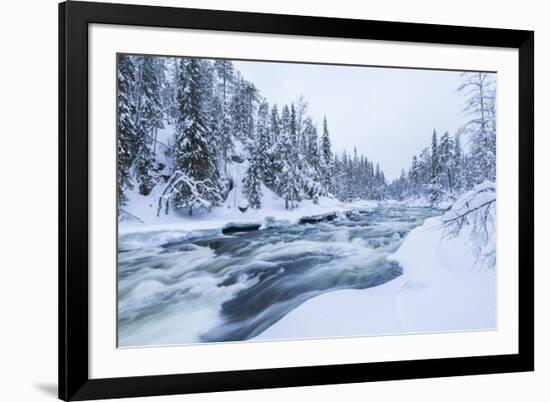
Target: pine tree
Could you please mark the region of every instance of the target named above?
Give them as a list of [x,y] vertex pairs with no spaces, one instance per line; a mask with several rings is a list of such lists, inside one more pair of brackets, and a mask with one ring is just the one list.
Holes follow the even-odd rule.
[[460,136],[457,132],[454,137],[454,145],[452,159],[452,168],[454,175],[454,190],[459,193],[464,190],[464,180],[463,163],[463,159],[464,159],[460,141]]
[[269,106],[265,98],[260,104],[258,110],[258,117],[257,119],[255,141],[251,147],[251,155],[248,168],[244,180],[244,193],[250,206],[255,209],[261,208],[261,202],[262,194],[261,185],[264,178],[272,175],[271,166],[266,163],[269,159],[269,153],[271,148],[270,139],[271,139],[269,127]]
[[453,141],[448,132],[446,132],[441,138],[438,151],[439,155],[440,181],[444,188],[451,192],[453,191],[454,180],[453,175],[453,156],[454,146]]
[[150,56],[143,56],[141,82],[141,86],[140,90],[142,98],[141,104],[140,117],[141,121],[139,123],[143,125],[143,130],[147,132],[157,128],[163,128],[163,102],[161,96],[164,85],[164,65],[162,57]]
[[418,159],[418,164],[420,176],[420,180],[422,193],[426,196],[429,196],[431,191],[432,164],[432,159],[428,146],[420,152]]
[[317,130],[312,121],[311,118],[307,118],[304,123],[303,135],[305,139],[306,146],[305,151],[305,159],[308,165],[314,170],[315,174],[319,175],[320,171],[320,157]]
[[228,103],[230,91],[235,79],[235,72],[234,67],[231,61],[222,59],[218,59],[214,61],[214,67],[219,78],[220,82],[222,95],[223,99],[223,104]]
[[381,199],[382,195],[381,192],[382,178],[379,164],[377,163],[375,168],[374,183],[375,183],[374,188],[374,198],[377,199]]
[[304,183],[304,190],[308,197],[316,201],[322,193],[321,175],[320,156],[318,142],[317,130],[310,117],[304,121],[303,136],[306,148],[305,149],[304,161],[306,173]]
[[256,142],[252,148],[252,155],[249,161],[249,165],[247,169],[245,177],[243,180],[243,191],[250,206],[254,209],[260,209],[261,207],[262,192],[261,188],[262,180],[262,169],[263,169],[261,153],[261,141],[259,137],[257,137]]
[[405,171],[406,170],[402,169],[398,181],[398,196],[400,200],[401,200],[405,199],[408,195],[408,190],[409,192],[408,185],[407,176]]
[[289,126],[290,132],[290,140],[292,144],[292,148],[293,156],[297,158],[299,151],[298,131],[296,113],[295,107],[293,103],[291,103],[290,114]]
[[151,191],[156,181],[154,169],[155,160],[155,156],[153,151],[156,145],[156,137],[158,129],[163,127],[163,119],[164,115],[163,104],[161,96],[163,86],[164,68],[162,58],[154,56],[139,56],[139,82],[136,90],[137,102],[137,110],[135,120],[139,140],[139,147],[136,157],[136,180],[139,184],[139,192],[143,195],[148,195]]
[[300,158],[300,165],[306,162],[302,159],[304,159],[307,151],[307,138],[304,131],[306,126],[304,125],[306,124],[308,104],[303,95],[300,95],[296,101],[295,110],[296,127],[297,145],[297,151]]
[[287,165],[289,169],[285,194],[289,197],[291,209],[295,208],[295,203],[300,200],[300,191],[303,185],[302,180],[302,175],[300,163],[301,163],[301,158],[299,150],[299,142],[298,127],[296,111],[294,104],[292,102],[290,110],[290,116],[289,127],[290,131],[289,136],[289,145],[287,148]]
[[431,149],[431,162],[430,185],[430,199],[433,203],[440,197],[441,189],[439,183],[439,176],[441,171],[440,166],[440,162],[438,142],[436,130],[434,129],[432,136]]
[[117,133],[117,185],[118,203],[120,206],[125,205],[127,198],[124,192],[126,188],[132,189],[130,174],[130,169],[136,150],[137,131],[134,122],[135,107],[132,101],[133,86],[135,82],[136,67],[130,55],[118,55],[117,90],[117,112],[118,116]]
[[235,80],[235,87],[230,106],[230,115],[232,127],[232,133],[234,137],[247,145],[253,140],[254,130],[254,113],[258,95],[258,91],[253,84],[245,80],[238,74]]
[[292,209],[294,206],[294,201],[298,199],[300,189],[295,157],[295,144],[296,136],[295,115],[291,111],[286,104],[283,109],[281,120],[281,131],[278,140],[278,159],[277,163],[280,167],[276,181],[276,187],[279,193],[285,200],[285,209]]
[[220,149],[223,160],[224,170],[227,175],[227,161],[230,154],[233,150],[233,144],[231,123],[230,116],[230,95],[235,79],[235,72],[233,64],[228,60],[215,60],[214,65],[221,88],[221,95],[219,117],[218,115],[220,135],[221,144]]
[[440,170],[440,164],[438,144],[437,134],[435,128],[432,135],[431,148],[431,176],[430,176],[432,184],[436,184],[439,176]]
[[246,139],[247,117],[245,113],[246,109],[245,103],[245,99],[243,95],[243,89],[244,81],[238,73],[235,82],[234,92],[231,99],[230,108],[230,116],[232,137],[244,142]]
[[324,195],[328,195],[333,189],[333,157],[331,148],[331,144],[327,121],[326,117],[325,115],[323,122],[323,130],[321,138],[320,162],[321,170],[321,181],[323,188]]
[[187,208],[190,216],[194,210],[208,210],[212,207],[221,203],[222,199],[219,183],[219,172],[215,152],[210,145],[207,136],[207,119],[204,108],[205,86],[203,72],[200,60],[196,59],[180,59],[177,80],[177,92],[176,97],[178,106],[177,135],[174,154],[175,164],[175,175],[171,184],[174,190],[173,199],[176,208]]
[[276,186],[276,179],[282,169],[282,153],[284,152],[283,145],[280,136],[281,131],[280,126],[280,119],[278,109],[276,104],[274,104],[271,110],[269,121],[269,143],[272,145],[268,152],[268,158],[267,163],[269,166],[269,171],[264,177],[264,184],[273,191],[280,193]]
[[217,185],[224,198],[229,189],[229,182],[226,168],[227,156],[225,147],[228,141],[231,142],[231,140],[224,131],[222,95],[217,81],[215,65],[208,60],[200,60],[201,81],[204,91],[202,106],[204,112],[206,124],[206,135],[208,139],[212,162],[218,167],[212,180],[217,180]]
[[271,154],[273,147],[269,121],[269,105],[265,99],[260,103],[258,110],[258,114],[256,128],[256,144],[253,151],[256,153],[259,160],[259,168],[261,172],[262,181],[272,182],[274,175],[272,168],[273,167],[270,163],[271,158]]
[[420,167],[416,155],[414,155],[412,159],[411,165],[408,176],[409,186],[411,191],[414,195],[418,195],[420,193],[421,185],[421,176]]

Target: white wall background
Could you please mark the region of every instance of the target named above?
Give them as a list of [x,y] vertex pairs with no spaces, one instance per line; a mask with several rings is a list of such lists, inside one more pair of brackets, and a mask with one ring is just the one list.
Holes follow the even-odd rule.
[[[2,2],[0,41],[3,56],[0,62],[0,88],[1,112],[0,139],[0,318],[0,401],[43,401],[55,399],[57,372],[57,0],[27,0],[18,2]],[[550,302],[548,261],[543,253],[548,237],[543,229],[550,224],[545,201],[548,195],[546,175],[550,167],[548,158],[550,126],[546,116],[550,103],[546,96],[550,88],[550,31],[544,2],[533,0],[514,2],[467,0],[448,2],[433,0],[341,1],[300,0],[257,1],[251,0],[175,0],[145,1],[133,0],[137,3],[266,12],[462,25],[471,25],[535,30],[536,56],[536,222],[537,247],[536,264],[536,328],[537,344],[536,373],[529,373],[297,388],[165,397],[153,400],[194,402],[219,401],[339,400],[344,401],[413,400],[446,402],[467,400],[522,401],[545,401],[548,397],[547,380],[550,376],[550,316],[547,311]]]

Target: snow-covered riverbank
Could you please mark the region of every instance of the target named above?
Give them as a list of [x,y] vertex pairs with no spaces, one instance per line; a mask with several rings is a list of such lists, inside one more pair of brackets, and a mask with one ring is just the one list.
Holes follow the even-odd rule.
[[[139,218],[141,222],[129,220],[119,222],[119,235],[142,232],[165,231],[169,230],[180,231],[190,231],[221,229],[229,224],[256,223],[263,225],[273,224],[274,220],[291,224],[297,223],[301,218],[335,212],[342,213],[353,210],[372,210],[379,205],[379,201],[363,200],[352,202],[342,202],[334,198],[320,197],[317,204],[310,200],[302,200],[297,208],[289,210],[285,209],[283,200],[264,186],[263,188],[264,196],[262,200],[263,205],[261,209],[255,210],[249,207],[244,213],[240,211],[231,194],[222,206],[213,208],[211,212],[196,213],[192,216],[187,215],[186,211],[178,212],[171,211],[169,215],[160,214],[157,218],[154,206],[154,197],[144,197],[134,193],[129,207],[126,207],[129,213]],[[239,193],[238,200],[243,197]]]
[[[403,275],[377,287],[360,290],[348,289],[329,292],[308,300],[254,339],[268,339],[372,335],[496,329],[496,270],[483,265],[474,250],[470,230],[461,230],[456,237],[445,236],[442,220],[454,210],[442,217],[434,217],[426,220],[423,225],[414,229],[408,234],[400,248],[388,258],[399,263],[403,268]],[[495,245],[493,236],[486,246],[489,251]]]

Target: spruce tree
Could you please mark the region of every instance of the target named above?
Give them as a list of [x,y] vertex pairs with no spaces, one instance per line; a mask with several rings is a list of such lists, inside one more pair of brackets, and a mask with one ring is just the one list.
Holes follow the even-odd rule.
[[262,166],[261,149],[260,151],[261,146],[258,140],[252,149],[252,155],[249,161],[249,163],[243,182],[243,190],[250,207],[254,209],[260,209],[262,196],[261,186],[262,182]]
[[227,175],[227,162],[231,152],[233,151],[233,143],[231,122],[230,109],[230,99],[231,93],[235,79],[235,72],[233,64],[228,60],[215,60],[214,65],[219,81],[221,95],[221,99],[218,99],[220,108],[218,118],[221,144],[220,149],[223,160],[224,171]]
[[229,181],[227,177],[225,147],[227,142],[231,143],[231,139],[227,137],[224,131],[222,95],[218,83],[214,64],[207,60],[200,60],[200,67],[204,91],[203,104],[202,108],[206,117],[207,136],[209,144],[211,158],[217,167],[212,180],[217,180],[217,185],[224,198],[229,188]]
[[304,159],[306,174],[306,178],[304,185],[304,189],[309,198],[316,200],[323,193],[321,181],[321,163],[319,150],[317,130],[312,121],[311,118],[306,118],[304,122],[303,136],[306,144]]
[[287,163],[290,169],[289,179],[287,185],[287,192],[290,197],[291,204],[291,208],[295,207],[297,202],[300,201],[300,193],[303,186],[302,157],[300,150],[300,144],[298,128],[298,120],[294,103],[291,103],[290,116],[290,145],[287,149],[288,154]]
[[460,141],[460,136],[457,132],[454,137],[454,145],[452,159],[452,168],[454,175],[454,190],[459,193],[464,190],[463,165],[463,154]]
[[272,165],[270,164],[272,148],[273,150],[272,137],[270,132],[269,113],[269,105],[265,99],[263,99],[258,108],[258,113],[256,127],[256,135],[257,151],[260,163],[260,167],[262,175],[262,180],[272,182],[274,174],[272,170]]
[[320,153],[321,159],[320,163],[321,167],[321,179],[324,191],[324,195],[328,195],[333,189],[333,157],[331,148],[331,144],[327,121],[326,117],[325,115],[323,122],[323,130],[321,138],[321,148]]
[[[285,196],[284,192],[288,173],[287,162],[287,150],[289,147],[289,130],[290,112],[287,106],[285,105],[282,110],[280,118],[277,124],[274,119],[273,112],[272,110],[271,130],[277,130],[276,140],[275,144],[274,161],[273,169],[275,173],[275,182],[274,184],[277,194],[284,198]],[[285,198],[285,207],[288,209],[288,200]]]
[[281,130],[278,141],[278,160],[277,164],[281,167],[276,180],[276,187],[279,193],[285,200],[285,208],[290,209],[294,208],[294,201],[298,199],[299,191],[300,190],[298,178],[296,174],[295,145],[295,121],[290,109],[286,104],[283,110],[281,120]]
[[155,184],[156,179],[154,170],[155,158],[153,151],[156,144],[156,137],[158,129],[163,127],[163,104],[161,96],[163,86],[164,66],[161,58],[156,56],[139,56],[139,82],[136,93],[138,106],[135,121],[139,139],[139,148],[136,157],[136,180],[139,184],[139,192],[143,195],[148,195]]
[[280,192],[276,185],[276,179],[282,169],[282,155],[284,151],[283,144],[280,137],[281,130],[280,125],[280,119],[277,105],[274,104],[271,110],[269,122],[269,142],[271,147],[268,153],[268,159],[267,163],[269,166],[269,171],[267,175],[264,175],[264,184],[272,190],[280,194]]
[[173,201],[176,208],[187,208],[190,216],[194,210],[207,210],[221,203],[222,197],[219,185],[219,172],[215,152],[210,145],[207,135],[207,117],[204,109],[205,85],[201,62],[197,59],[180,59],[178,69],[176,98],[178,107],[178,116],[176,128],[177,134],[174,154],[175,166]]
[[432,159],[428,146],[420,152],[418,159],[418,166],[420,175],[421,191],[425,196],[429,196],[431,193],[432,167]]
[[411,191],[414,195],[418,195],[420,193],[421,183],[421,175],[419,163],[416,155],[414,155],[412,159],[411,165],[408,176],[409,184]]
[[430,199],[433,203],[439,198],[441,190],[439,184],[440,166],[440,162],[438,142],[437,134],[435,128],[432,135],[431,150],[431,161],[430,184]]
[[453,175],[453,150],[454,146],[453,141],[448,132],[445,132],[440,141],[438,153],[439,157],[440,179],[441,183],[445,189],[451,192],[453,191],[454,180]]
[[258,95],[258,91],[253,84],[245,80],[238,74],[235,80],[235,86],[233,95],[231,99],[230,109],[231,129],[233,136],[247,145],[253,140],[254,130],[254,113]]
[[118,116],[117,133],[117,188],[118,202],[119,206],[125,205],[127,198],[124,192],[126,188],[132,189],[130,174],[130,169],[137,147],[137,131],[134,122],[135,106],[132,100],[133,88],[135,81],[136,68],[131,56],[120,54],[118,58],[117,85],[117,112]]

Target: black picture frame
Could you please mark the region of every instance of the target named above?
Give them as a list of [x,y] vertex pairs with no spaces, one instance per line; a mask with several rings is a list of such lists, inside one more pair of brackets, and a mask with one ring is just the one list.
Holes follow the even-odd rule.
[[[530,31],[392,22],[282,15],[70,1],[59,5],[59,398],[65,400],[82,400],[283,387],[513,372],[534,371],[534,32]],[[88,173],[88,25],[92,23],[279,34],[479,46],[516,48],[519,52],[519,262],[519,342],[517,354],[301,367],[98,379],[89,379],[88,318]]]

